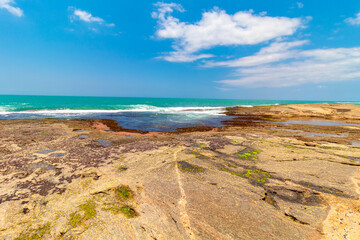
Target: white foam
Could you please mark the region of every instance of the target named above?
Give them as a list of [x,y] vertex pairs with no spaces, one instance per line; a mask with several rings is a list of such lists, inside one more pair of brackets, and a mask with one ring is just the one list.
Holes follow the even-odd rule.
[[241,105],[241,107],[246,107],[250,108],[254,106],[252,105]]
[[4,115],[8,114],[8,110],[7,112],[8,109],[6,107],[0,106],[0,115]]
[[225,107],[157,107],[149,105],[130,105],[128,106],[122,106],[122,108],[128,108],[126,109],[117,109],[111,110],[95,109],[87,110],[65,109],[61,109],[51,110],[45,109],[39,110],[17,111],[8,111],[4,108],[0,108],[0,115],[7,115],[11,114],[20,115],[33,115],[56,116],[76,116],[98,114],[112,114],[128,112],[148,112],[170,114],[175,114],[198,115],[223,115],[225,112]]

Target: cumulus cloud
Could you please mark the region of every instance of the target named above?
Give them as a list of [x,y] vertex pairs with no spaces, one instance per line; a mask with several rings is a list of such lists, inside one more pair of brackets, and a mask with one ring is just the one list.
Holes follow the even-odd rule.
[[[70,12],[71,10],[70,19],[72,22],[77,21],[81,21],[86,23],[91,24],[103,25],[109,27],[113,27],[116,25],[113,23],[108,23],[103,19],[102,18],[93,16],[91,13],[80,9],[77,9],[73,7],[69,7]],[[93,27],[89,27],[89,29],[93,29],[97,32],[97,28]]]
[[[151,16],[157,20],[157,28],[155,36],[161,39],[169,39],[173,41],[173,50],[161,56],[164,60],[174,62],[192,62],[200,59],[203,67],[224,67],[232,69],[231,77],[217,82],[221,84],[218,89],[228,89],[235,86],[252,87],[287,87],[310,83],[323,87],[322,83],[329,82],[353,80],[360,79],[360,47],[348,48],[309,49],[303,50],[310,40],[296,40],[295,34],[297,30],[305,26],[306,21],[312,18],[269,17],[264,13],[256,14],[252,11],[241,11],[231,15],[217,8],[203,13],[201,19],[194,23],[183,22],[173,16],[174,11],[185,12],[181,5],[173,3],[156,3],[157,10]],[[226,57],[222,59],[205,51],[209,49],[220,46],[231,46],[254,45],[262,43],[263,47],[257,52],[251,55],[230,59]],[[345,21],[351,24],[360,24],[360,13],[354,18],[349,18]],[[297,2],[298,7],[302,8],[304,4]]]
[[360,11],[359,14],[358,12],[354,18],[351,17],[346,19],[345,22],[346,22],[352,25],[360,25]]
[[173,39],[173,51],[162,57],[166,60],[176,62],[192,61],[204,58],[208,58],[213,55],[207,54],[199,54],[197,52],[219,46],[254,45],[284,36],[293,35],[299,28],[303,26],[303,19],[299,18],[275,17],[266,16],[266,13],[255,14],[253,11],[240,11],[232,15],[228,14],[223,10],[216,8],[210,11],[203,13],[201,20],[193,24],[179,21],[181,20],[171,15],[175,11],[184,12],[183,8],[180,4],[170,3],[156,3],[157,10],[152,13],[152,17],[157,19],[157,30],[155,34],[159,39]]
[[293,58],[298,54],[298,50],[293,50],[293,48],[309,43],[306,39],[301,41],[287,42],[275,42],[268,46],[263,48],[257,53],[251,56],[244,57],[233,60],[221,61],[216,62],[210,61],[206,62],[204,66],[211,67],[219,66],[234,67],[247,67],[270,63],[277,62],[288,59]]
[[8,11],[12,14],[18,17],[22,17],[23,15],[23,10],[18,7],[12,6],[15,5],[15,1],[13,0],[0,0],[0,9],[4,9]]
[[[290,54],[279,62],[279,58],[274,58],[273,61],[264,62],[258,61],[253,64],[237,64],[242,67],[236,69],[234,74],[235,78],[221,81],[219,82],[228,85],[236,86],[259,87],[286,87],[299,85],[307,83],[318,83],[340,81],[360,79],[360,48],[333,48],[331,49],[297,50],[293,51],[289,49],[284,52]],[[263,49],[258,53],[252,57],[260,56]],[[246,56],[242,61],[246,63]],[[282,43],[286,45],[292,43]]]
[[74,17],[76,17],[80,20],[87,22],[93,22],[102,23],[105,21],[101,18],[97,17],[93,17],[91,13],[82,10],[76,9],[75,8],[73,15],[74,13]]

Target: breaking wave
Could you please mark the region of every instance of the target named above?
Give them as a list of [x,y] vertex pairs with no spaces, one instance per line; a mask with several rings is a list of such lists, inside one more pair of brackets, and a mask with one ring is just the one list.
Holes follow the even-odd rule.
[[79,116],[83,115],[104,114],[111,114],[131,112],[144,112],[164,114],[188,114],[211,115],[223,115],[225,111],[225,107],[159,107],[148,105],[125,105],[123,106],[115,106],[110,109],[46,109],[32,110],[18,111],[14,111],[10,108],[4,107],[0,107],[0,115],[39,115],[59,117],[71,116],[72,115]]

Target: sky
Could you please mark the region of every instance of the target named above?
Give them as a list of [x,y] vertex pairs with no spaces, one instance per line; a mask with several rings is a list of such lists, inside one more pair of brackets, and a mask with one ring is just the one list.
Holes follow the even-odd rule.
[[127,1],[61,0],[45,1],[35,0],[0,0],[0,94],[143,97],[218,98],[247,99],[360,101],[360,1],[356,0],[294,0],[255,0],[251,1],[215,0],[152,1],[146,0]]

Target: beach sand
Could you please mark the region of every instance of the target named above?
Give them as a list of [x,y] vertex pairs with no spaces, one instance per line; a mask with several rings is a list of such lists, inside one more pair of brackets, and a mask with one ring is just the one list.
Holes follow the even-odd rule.
[[[333,104],[305,104],[301,105],[286,105],[246,108],[237,107],[228,109],[228,114],[235,117],[226,123],[230,126],[218,128],[206,127],[182,129],[174,133],[147,132],[121,128],[113,120],[43,119],[21,120],[0,120],[0,233],[1,239],[284,239],[360,239],[360,170],[360,147],[351,143],[360,141],[360,106]],[[302,124],[286,124],[282,123],[300,120]],[[339,125],[328,121],[347,123],[347,125]]]

